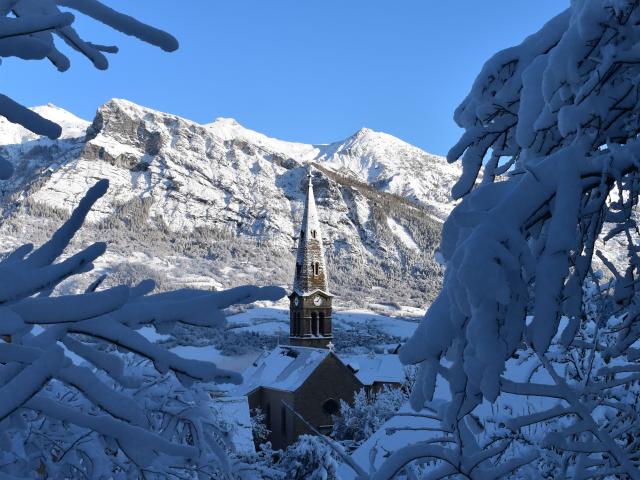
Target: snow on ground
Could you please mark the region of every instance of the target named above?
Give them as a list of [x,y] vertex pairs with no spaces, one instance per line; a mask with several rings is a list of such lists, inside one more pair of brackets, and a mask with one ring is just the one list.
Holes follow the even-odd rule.
[[289,310],[284,308],[258,307],[256,308],[252,308],[240,313],[233,315],[227,316],[227,324],[231,327],[236,326],[241,327],[254,326],[263,323],[268,323],[279,322],[287,325],[288,330],[289,318]]
[[171,339],[173,336],[165,334],[160,334],[156,331],[154,327],[150,326],[145,326],[136,331],[143,336],[149,341],[154,343]]
[[169,349],[174,353],[184,358],[211,362],[215,363],[217,367],[238,372],[242,372],[252,364],[262,353],[258,351],[252,352],[239,356],[226,356],[221,354],[219,350],[212,346],[191,346],[179,345]]
[[243,327],[239,327],[234,330],[237,332],[250,332],[273,336],[277,335],[281,337],[289,334],[289,325],[282,322],[265,322],[263,323],[259,323],[255,325],[250,325]]
[[284,337],[289,335],[289,313],[288,309],[280,308],[257,307],[238,314],[232,315],[227,317],[227,327],[237,332],[251,332],[266,335]]
[[230,443],[236,452],[242,454],[250,454],[255,453],[255,448],[251,425],[250,411],[248,403],[248,398],[244,396],[238,397],[221,396],[214,400],[213,405],[225,421],[233,425],[233,427],[230,432],[231,439]]
[[[333,325],[349,330],[354,330],[364,324],[368,324],[390,335],[399,337],[404,340],[409,338],[417,328],[419,319],[424,314],[424,310],[409,307],[372,304],[372,308],[381,309],[398,314],[400,316],[388,316],[375,313],[369,310],[346,310],[333,312]],[[289,309],[281,308],[259,307],[227,317],[228,327],[237,331],[260,333],[270,335],[287,335],[289,331]]]
[[396,317],[389,317],[373,313],[367,310],[348,310],[346,311],[334,312],[333,320],[335,325],[341,326],[346,329],[356,329],[363,324],[368,323],[389,335],[397,336],[403,340],[407,339],[411,336],[418,326],[418,322]]
[[387,217],[387,224],[391,230],[392,233],[407,247],[415,251],[421,250],[414,240],[407,228],[399,224],[391,217]]

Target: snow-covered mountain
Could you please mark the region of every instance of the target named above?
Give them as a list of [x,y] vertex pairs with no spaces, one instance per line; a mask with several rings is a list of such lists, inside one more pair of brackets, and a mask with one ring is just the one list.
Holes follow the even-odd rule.
[[[440,223],[452,206],[448,193],[458,174],[458,167],[389,135],[364,129],[343,141],[322,145],[309,145],[276,140],[250,130],[227,118],[203,125],[115,98],[99,108],[92,124],[52,105],[35,108],[39,113],[63,125],[63,137],[56,141],[40,138],[7,121],[0,123],[0,154],[15,163],[16,175],[2,184],[2,206],[6,219],[0,230],[0,236],[7,247],[24,241],[38,242],[74,208],[86,190],[100,178],[110,179],[110,191],[96,206],[81,241],[105,238],[110,241],[108,264],[98,265],[117,278],[156,273],[161,283],[215,286],[250,282],[287,284],[291,279],[296,231],[301,217],[307,167],[312,166],[319,212],[328,243],[327,254],[336,292],[349,291],[344,300],[391,300],[390,291],[399,291],[405,300],[420,304],[431,298],[442,273],[432,256],[439,240]],[[124,265],[134,263],[144,271],[131,273]]]

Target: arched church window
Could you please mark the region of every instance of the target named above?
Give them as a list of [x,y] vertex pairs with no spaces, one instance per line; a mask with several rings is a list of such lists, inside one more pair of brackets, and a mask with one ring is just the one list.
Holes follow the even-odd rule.
[[287,431],[287,418],[286,420],[287,413],[285,405],[281,406],[281,431],[283,435],[286,435]]
[[312,230],[312,236],[315,240],[316,237],[316,233],[317,234],[316,230]]
[[315,275],[318,275],[319,273],[319,262],[316,262],[315,265]]
[[323,403],[322,408],[323,412],[328,415],[335,415],[339,412],[340,408],[338,403],[335,399],[331,398],[329,398]]
[[318,320],[316,312],[312,312],[311,317],[311,333],[313,334],[317,334],[318,332]]
[[319,330],[320,334],[324,335],[325,333],[325,321],[324,312],[320,312],[319,315]]
[[267,427],[267,428],[271,429],[272,428],[271,423],[271,404],[269,403],[266,404],[265,413],[265,423]]

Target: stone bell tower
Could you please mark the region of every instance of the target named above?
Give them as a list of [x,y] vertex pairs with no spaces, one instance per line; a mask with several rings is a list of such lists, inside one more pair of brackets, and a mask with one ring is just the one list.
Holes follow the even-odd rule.
[[329,294],[322,239],[313,190],[311,169],[308,175],[307,197],[301,226],[299,234],[293,290],[289,296],[290,302],[290,345],[320,348],[327,348],[332,339],[332,301],[333,295]]

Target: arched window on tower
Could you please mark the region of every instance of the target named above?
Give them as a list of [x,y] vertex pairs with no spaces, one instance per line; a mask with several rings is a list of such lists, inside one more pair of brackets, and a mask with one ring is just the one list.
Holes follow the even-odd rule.
[[319,262],[316,262],[314,266],[315,275],[318,275],[319,273]]
[[311,317],[311,333],[314,335],[318,333],[318,320],[316,312],[312,312]]
[[315,239],[316,238],[316,234],[317,234],[316,230],[312,230],[311,235],[312,233],[312,237]]
[[325,319],[324,312],[320,312],[319,315],[319,331],[320,335],[325,335]]

